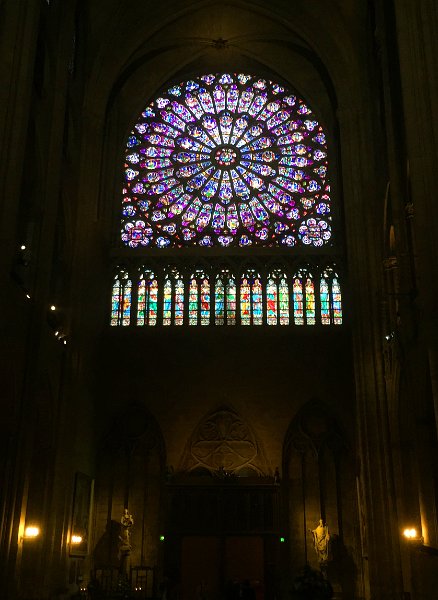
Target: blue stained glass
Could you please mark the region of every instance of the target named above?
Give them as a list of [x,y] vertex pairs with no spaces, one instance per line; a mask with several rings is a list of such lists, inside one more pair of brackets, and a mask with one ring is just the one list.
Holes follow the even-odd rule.
[[227,109],[231,112],[235,112],[236,107],[239,99],[239,94],[238,89],[236,85],[232,85],[229,89],[227,93]]
[[198,217],[196,221],[198,231],[202,231],[208,225],[211,218],[212,206],[213,205],[208,204],[204,204]]
[[200,210],[202,205],[200,200],[196,199],[190,206],[183,216],[183,223],[186,224],[194,220],[197,216]]
[[214,215],[212,224],[215,231],[221,232],[223,230],[225,223],[225,210],[221,205],[217,204],[216,203],[214,211]]
[[214,111],[214,106],[212,98],[208,92],[203,92],[205,93],[200,93],[198,97],[202,106],[202,107],[206,113],[213,113]]
[[215,325],[223,325],[225,321],[225,294],[224,285],[222,279],[218,278],[216,281],[215,290]]
[[260,221],[264,221],[267,220],[268,216],[266,211],[257,199],[252,199],[249,204],[256,219]]
[[[163,246],[162,238],[172,246],[198,245],[282,245],[309,244],[319,247],[331,239],[331,201],[329,193],[326,138],[322,129],[305,103],[276,83],[242,74],[208,74],[171,87],[142,112],[127,141],[125,173],[126,180],[122,211],[122,241],[130,246],[154,244],[158,247]],[[138,212],[142,211],[144,227],[128,225]],[[142,205],[137,197],[146,194],[149,200]],[[325,184],[324,198],[315,196]],[[308,222],[309,218],[316,219],[317,225]]]
[[225,110],[225,103],[226,99],[225,92],[222,86],[218,85],[214,90],[213,95],[217,114]]
[[236,206],[233,204],[228,207],[227,216],[227,225],[230,230],[233,231],[237,230],[239,226],[239,220],[237,214]]
[[254,226],[254,220],[253,215],[250,210],[247,204],[241,204],[240,207],[240,216],[243,224],[245,228],[252,230],[253,230]]
[[137,145],[139,145],[140,141],[134,136],[130,136],[128,139],[127,146],[129,148],[134,147]]
[[232,76],[228,74],[224,74],[220,77],[219,82],[219,83],[224,84],[229,84],[234,82],[232,81],[234,81]]
[[173,102],[171,106],[172,106],[172,110],[178,115],[186,122],[191,122],[195,121],[195,118],[184,106],[177,102]]
[[278,125],[289,118],[290,114],[286,111],[278,111],[278,112],[268,119],[267,124],[268,128],[271,129]]
[[269,209],[271,213],[275,214],[281,217],[284,215],[284,211],[282,209],[280,204],[273,198],[267,194],[265,193],[259,195],[260,198],[268,209]]
[[163,134],[172,138],[175,138],[182,133],[179,130],[172,127],[164,123],[153,123],[152,128],[154,132],[159,134]]
[[146,118],[153,117],[155,116],[155,113],[151,107],[147,107],[143,113],[142,112],[142,116]]
[[200,118],[204,113],[204,111],[198,100],[196,96],[192,96],[191,94],[187,94],[185,101],[185,102],[187,106],[192,112],[195,116],[196,118]]
[[189,202],[191,198],[187,195],[185,195],[177,201],[172,207],[172,213],[173,215],[177,215],[181,214]]
[[247,111],[253,99],[254,95],[251,91],[248,90],[241,92],[240,99],[237,110],[242,113]]
[[248,112],[251,116],[255,117],[264,107],[267,101],[267,94],[265,93],[261,93],[255,97],[253,102]]

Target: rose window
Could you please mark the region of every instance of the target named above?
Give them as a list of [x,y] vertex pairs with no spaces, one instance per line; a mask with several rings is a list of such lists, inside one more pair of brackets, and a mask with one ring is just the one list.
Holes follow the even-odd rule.
[[325,133],[312,112],[301,99],[280,84],[248,75],[219,74],[205,76],[173,86],[147,106],[130,134],[127,144],[123,196],[122,241],[130,247],[239,246],[322,246],[331,242],[330,191]]

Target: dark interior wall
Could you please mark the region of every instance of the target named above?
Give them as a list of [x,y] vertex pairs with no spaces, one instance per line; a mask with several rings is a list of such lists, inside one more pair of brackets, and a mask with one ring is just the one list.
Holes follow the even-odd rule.
[[293,332],[267,327],[246,329],[232,326],[221,328],[190,328],[179,331],[174,328],[141,331],[107,328],[93,364],[97,382],[96,393],[98,412],[102,417],[99,427],[120,410],[134,403],[144,404],[156,418],[164,437],[168,464],[178,469],[185,445],[194,428],[207,413],[224,404],[232,407],[252,426],[266,454],[271,475],[282,463],[282,449],[287,428],[300,407],[310,399],[318,399],[328,406],[347,431],[352,432],[354,428],[354,394],[349,331],[333,328]]

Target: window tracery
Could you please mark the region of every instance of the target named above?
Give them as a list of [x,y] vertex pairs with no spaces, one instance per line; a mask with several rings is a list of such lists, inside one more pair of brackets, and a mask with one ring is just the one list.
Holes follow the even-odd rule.
[[331,242],[331,207],[326,138],[322,127],[304,101],[283,86],[268,80],[245,74],[209,74],[173,86],[149,104],[142,113],[128,139],[125,156],[125,182],[123,190],[121,239],[128,247],[173,247],[196,246],[206,247],[249,246],[320,247]]
[[[257,326],[266,325],[270,326],[341,325],[343,321],[342,293],[337,271],[331,266],[320,269],[316,267],[304,266],[294,269],[287,265],[263,270],[256,266],[242,266],[238,268],[224,264],[220,267],[166,267],[158,269],[142,267],[131,276],[125,268],[121,269],[114,279],[112,302],[111,325],[166,326],[252,325]],[[136,306],[136,319],[130,317]]]
[[[269,80],[246,74],[209,74],[172,86],[150,103],[142,113],[128,139],[125,155],[125,181],[123,189],[121,240],[128,248],[149,250],[129,259],[130,268],[119,268],[113,283],[111,326],[211,326],[232,325],[255,326],[293,326],[342,325],[343,313],[340,279],[329,259],[332,242],[330,185],[325,132],[303,100],[283,86]],[[220,269],[209,253],[210,246],[225,257],[226,247],[234,247],[232,260],[224,260]],[[199,248],[194,260],[174,260],[178,253],[190,246]],[[151,258],[165,248],[174,249],[168,263]],[[255,258],[254,264],[246,264],[243,252]],[[268,251],[273,256],[264,261],[259,253]],[[201,251],[203,266],[196,264]],[[312,257],[311,266],[303,259]],[[321,262],[315,259],[322,250]]]

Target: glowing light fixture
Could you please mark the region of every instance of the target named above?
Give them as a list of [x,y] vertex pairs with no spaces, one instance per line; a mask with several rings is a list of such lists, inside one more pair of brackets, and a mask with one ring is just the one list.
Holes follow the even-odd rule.
[[165,540],[165,536],[164,535],[160,535],[159,539],[161,540],[159,541],[164,541]]
[[56,310],[56,306],[55,305],[51,305],[50,308],[51,311],[55,311]]
[[423,539],[416,528],[412,527],[413,528],[405,528],[403,531],[403,537],[407,540],[413,542],[423,542]]
[[24,245],[21,245],[20,249],[23,250],[27,249],[25,248],[27,247],[23,244]]
[[74,544],[79,544],[81,543],[83,539],[82,536],[78,535],[72,535],[71,538],[71,543]]
[[40,531],[39,527],[35,526],[28,526],[25,528],[24,535],[24,539],[33,539],[39,536],[40,535]]

